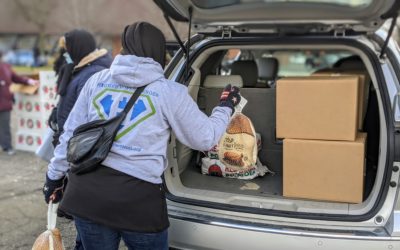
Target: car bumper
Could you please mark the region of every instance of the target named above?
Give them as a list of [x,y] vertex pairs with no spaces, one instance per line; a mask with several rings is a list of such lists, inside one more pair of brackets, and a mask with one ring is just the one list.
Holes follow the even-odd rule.
[[313,232],[297,232],[281,229],[274,229],[262,228],[245,227],[226,224],[209,222],[205,223],[188,220],[181,218],[170,217],[170,222],[169,237],[170,247],[177,249],[241,249],[239,250],[247,249],[251,250],[264,249],[272,249],[276,250],[283,249],[309,250],[314,249],[325,250],[330,249],[334,250],[341,249],[363,250],[392,249],[400,249],[400,237],[394,237],[364,236],[359,236],[348,234],[320,234]]

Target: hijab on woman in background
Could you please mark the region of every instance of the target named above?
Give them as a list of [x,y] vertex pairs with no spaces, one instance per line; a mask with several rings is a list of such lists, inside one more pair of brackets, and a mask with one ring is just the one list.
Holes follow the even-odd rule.
[[65,37],[63,36],[61,37],[60,37],[58,41],[57,52],[57,56],[54,62],[53,66],[53,70],[54,70],[56,75],[59,75],[62,67],[66,62],[66,61],[64,57],[64,53],[66,52],[65,45]]
[[[65,95],[66,88],[71,79],[74,69],[79,63],[83,58],[92,52],[96,49],[96,44],[95,39],[92,34],[85,30],[80,29],[76,29],[68,32],[64,35],[65,41],[65,45],[66,53],[64,53],[64,57],[67,62],[61,67],[59,75],[59,83],[58,92],[61,96]],[[68,55],[72,62],[73,63],[68,63]]]

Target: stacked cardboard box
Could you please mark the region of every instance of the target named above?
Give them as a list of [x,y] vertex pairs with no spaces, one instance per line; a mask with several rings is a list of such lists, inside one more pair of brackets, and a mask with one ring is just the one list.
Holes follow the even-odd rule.
[[53,107],[57,104],[56,85],[56,78],[54,72],[50,71],[44,71],[39,73],[40,86],[36,87],[20,85],[11,85],[11,91],[14,92],[15,100],[14,112],[16,113],[17,119],[16,143],[14,148],[21,150],[35,152],[37,148],[41,145],[47,128],[48,128],[47,121]]
[[340,75],[336,76],[317,76],[280,79],[277,84],[277,138],[284,138],[283,151],[283,195],[288,197],[357,203],[362,202],[364,165],[364,157],[366,138],[366,134],[358,132],[362,121],[360,114],[363,110],[361,101],[364,83],[364,79],[358,75]]
[[367,104],[369,97],[369,92],[370,84],[371,80],[369,76],[366,72],[359,70],[354,70],[348,71],[328,69],[329,70],[320,71],[313,74],[313,76],[328,76],[332,77],[345,76],[354,76],[356,75],[360,78],[358,96],[359,96],[358,111],[358,129],[362,131],[363,122],[366,112]]

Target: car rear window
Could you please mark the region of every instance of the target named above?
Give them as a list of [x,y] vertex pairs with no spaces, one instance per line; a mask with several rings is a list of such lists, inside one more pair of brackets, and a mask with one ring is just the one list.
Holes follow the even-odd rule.
[[279,77],[298,76],[308,76],[318,71],[331,68],[341,59],[349,57],[353,55],[351,52],[342,50],[276,50],[272,51],[266,50],[251,50],[231,49],[227,50],[223,59],[222,59],[220,68],[221,70],[220,75],[230,75],[231,66],[235,61],[252,60],[256,61],[261,58],[276,58],[278,62],[278,71],[277,73]]
[[282,77],[289,76],[306,76],[310,75],[316,71],[332,68],[335,63],[341,59],[351,56],[352,54],[346,51],[336,51],[314,50],[306,50],[304,51],[278,51],[273,54],[274,57],[278,59],[280,67],[279,66],[278,76]]

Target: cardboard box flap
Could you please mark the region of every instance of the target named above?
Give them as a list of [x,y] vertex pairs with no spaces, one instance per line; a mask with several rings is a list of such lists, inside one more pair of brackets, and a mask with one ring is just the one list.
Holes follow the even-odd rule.
[[16,84],[14,83],[10,85],[10,92],[15,93],[20,93],[30,95],[34,95],[37,91],[39,88],[39,86],[26,85],[22,84]]

